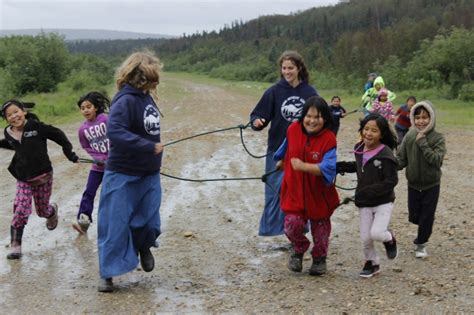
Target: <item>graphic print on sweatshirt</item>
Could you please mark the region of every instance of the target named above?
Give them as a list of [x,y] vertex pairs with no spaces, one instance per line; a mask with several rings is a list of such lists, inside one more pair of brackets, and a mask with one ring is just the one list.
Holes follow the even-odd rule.
[[158,112],[155,106],[154,106],[150,104],[148,105],[147,105],[144,111],[144,123],[145,129],[147,133],[152,135],[156,135],[160,134],[160,117]]
[[298,96],[289,96],[282,104],[281,109],[281,113],[284,119],[290,122],[294,122],[298,120],[301,115],[305,101],[304,99]]
[[107,153],[110,149],[109,140],[107,137],[107,127],[105,122],[100,122],[99,124],[95,124],[83,129],[83,132],[90,145],[91,148],[100,153]]

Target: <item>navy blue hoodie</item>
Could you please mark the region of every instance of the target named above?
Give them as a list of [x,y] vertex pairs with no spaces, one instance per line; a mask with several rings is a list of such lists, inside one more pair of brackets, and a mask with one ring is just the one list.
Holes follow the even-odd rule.
[[153,99],[150,95],[127,84],[125,84],[123,88],[119,90],[112,100],[107,128],[108,127],[107,135],[111,145],[108,160],[106,164],[106,169],[112,171],[134,176],[142,176],[154,174],[160,171],[162,154],[156,155],[154,152],[155,144],[161,142],[160,135],[160,116],[156,105]]
[[[297,121],[301,115],[304,103],[309,97],[318,95],[317,90],[305,82],[301,82],[297,87],[293,88],[285,79],[281,79],[279,82],[267,89],[250,115],[250,121],[252,122],[256,119],[261,118],[265,119],[266,123],[262,129],[266,127],[271,120],[271,126],[268,133],[268,146],[267,151],[272,152],[277,150],[285,138],[287,129],[292,122]],[[259,130],[253,127],[254,130]]]

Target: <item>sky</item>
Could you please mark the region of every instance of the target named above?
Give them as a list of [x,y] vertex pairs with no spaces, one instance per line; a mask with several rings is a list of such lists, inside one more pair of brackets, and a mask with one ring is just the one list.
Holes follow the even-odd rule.
[[184,33],[189,35],[197,32],[218,30],[236,20],[245,22],[264,15],[296,13],[314,7],[338,4],[339,0],[196,0],[98,0],[94,1],[86,0],[0,0],[0,30],[23,29],[41,29],[60,28],[83,29],[101,29],[180,36]]

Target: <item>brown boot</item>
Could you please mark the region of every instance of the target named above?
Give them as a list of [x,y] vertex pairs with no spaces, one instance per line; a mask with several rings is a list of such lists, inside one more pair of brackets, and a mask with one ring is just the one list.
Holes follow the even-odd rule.
[[22,255],[21,250],[22,235],[23,233],[24,227],[20,228],[15,228],[11,225],[11,237],[10,252],[7,256],[7,259],[13,260],[14,259],[20,259]]

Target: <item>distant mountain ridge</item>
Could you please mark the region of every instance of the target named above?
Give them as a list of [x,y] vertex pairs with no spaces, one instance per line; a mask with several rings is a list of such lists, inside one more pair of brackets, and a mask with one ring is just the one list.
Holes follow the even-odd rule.
[[145,33],[122,31],[109,30],[91,29],[17,29],[15,30],[0,30],[0,37],[16,35],[30,35],[34,36],[40,34],[41,32],[48,33],[56,33],[63,36],[66,41],[85,40],[111,40],[134,39],[140,39],[151,38],[155,39],[174,38],[175,36],[160,34]]

